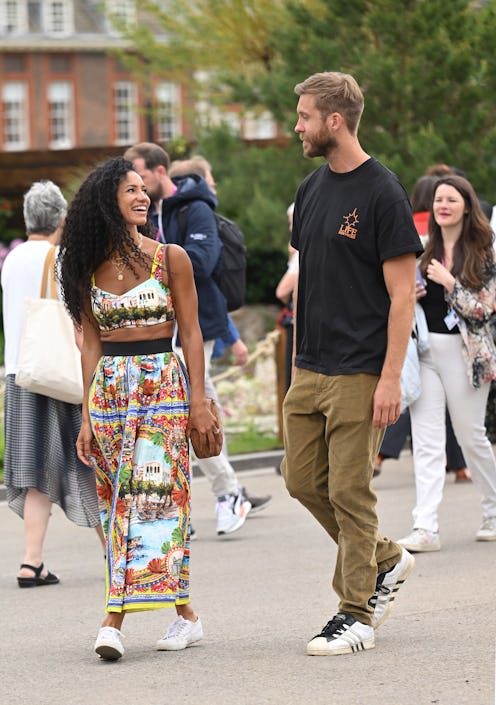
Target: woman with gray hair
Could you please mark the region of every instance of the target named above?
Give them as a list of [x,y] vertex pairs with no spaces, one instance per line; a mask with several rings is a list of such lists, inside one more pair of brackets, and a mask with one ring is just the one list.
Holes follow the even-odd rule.
[[24,556],[17,577],[19,587],[30,587],[56,584],[60,579],[44,567],[42,554],[52,503],[58,504],[70,520],[81,526],[95,527],[101,537],[94,474],[77,459],[75,444],[81,423],[81,407],[28,391],[17,385],[15,379],[22,329],[25,298],[39,298],[45,257],[52,245],[58,245],[67,209],[67,203],[59,187],[50,181],[35,182],[24,196],[23,213],[26,226],[27,240],[9,253],[2,267],[1,278],[5,343],[5,480],[8,504],[12,510],[24,519]]

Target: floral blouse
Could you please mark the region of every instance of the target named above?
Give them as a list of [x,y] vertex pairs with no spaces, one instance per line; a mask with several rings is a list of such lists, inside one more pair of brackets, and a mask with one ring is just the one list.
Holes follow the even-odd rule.
[[496,379],[496,349],[490,320],[495,310],[496,292],[496,265],[491,265],[483,286],[479,291],[475,292],[463,287],[457,278],[449,300],[459,319],[458,325],[462,338],[462,348],[464,359],[467,365],[467,372],[470,383],[474,388],[478,388],[483,384]]

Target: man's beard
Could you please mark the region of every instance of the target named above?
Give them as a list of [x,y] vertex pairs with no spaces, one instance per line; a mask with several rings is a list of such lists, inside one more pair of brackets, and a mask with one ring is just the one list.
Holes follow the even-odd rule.
[[151,188],[147,188],[147,193],[152,203],[158,203],[163,197],[162,189],[160,183],[157,183],[156,185]]
[[330,136],[326,128],[323,127],[316,136],[310,140],[306,140],[303,144],[303,150],[305,158],[325,157],[337,147],[337,142],[334,137]]

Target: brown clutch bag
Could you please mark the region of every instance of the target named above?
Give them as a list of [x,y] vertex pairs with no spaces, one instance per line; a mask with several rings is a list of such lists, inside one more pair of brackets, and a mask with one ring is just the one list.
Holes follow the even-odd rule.
[[209,399],[210,409],[216,420],[217,432],[213,434],[213,445],[209,442],[209,438],[207,434],[202,434],[196,429],[192,427],[190,434],[191,443],[196,457],[200,459],[218,456],[222,450],[223,440],[223,433],[222,422],[219,410],[216,403],[213,399]]

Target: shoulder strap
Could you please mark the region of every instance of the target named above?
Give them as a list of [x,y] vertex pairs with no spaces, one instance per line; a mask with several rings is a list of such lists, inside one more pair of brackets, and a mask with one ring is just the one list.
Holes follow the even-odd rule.
[[187,232],[187,214],[189,206],[188,203],[183,205],[178,209],[176,214],[179,230],[180,242],[176,243],[182,245],[183,247]]
[[45,258],[40,293],[40,298],[44,298],[47,297],[47,292],[48,278],[50,273],[50,296],[47,298],[57,298],[55,271],[55,254],[56,248],[55,246],[51,246]]
[[157,246],[153,256],[153,259],[151,271],[150,278],[153,278],[156,270],[157,266],[159,266],[158,255],[160,248],[164,246],[163,245],[159,243]]

